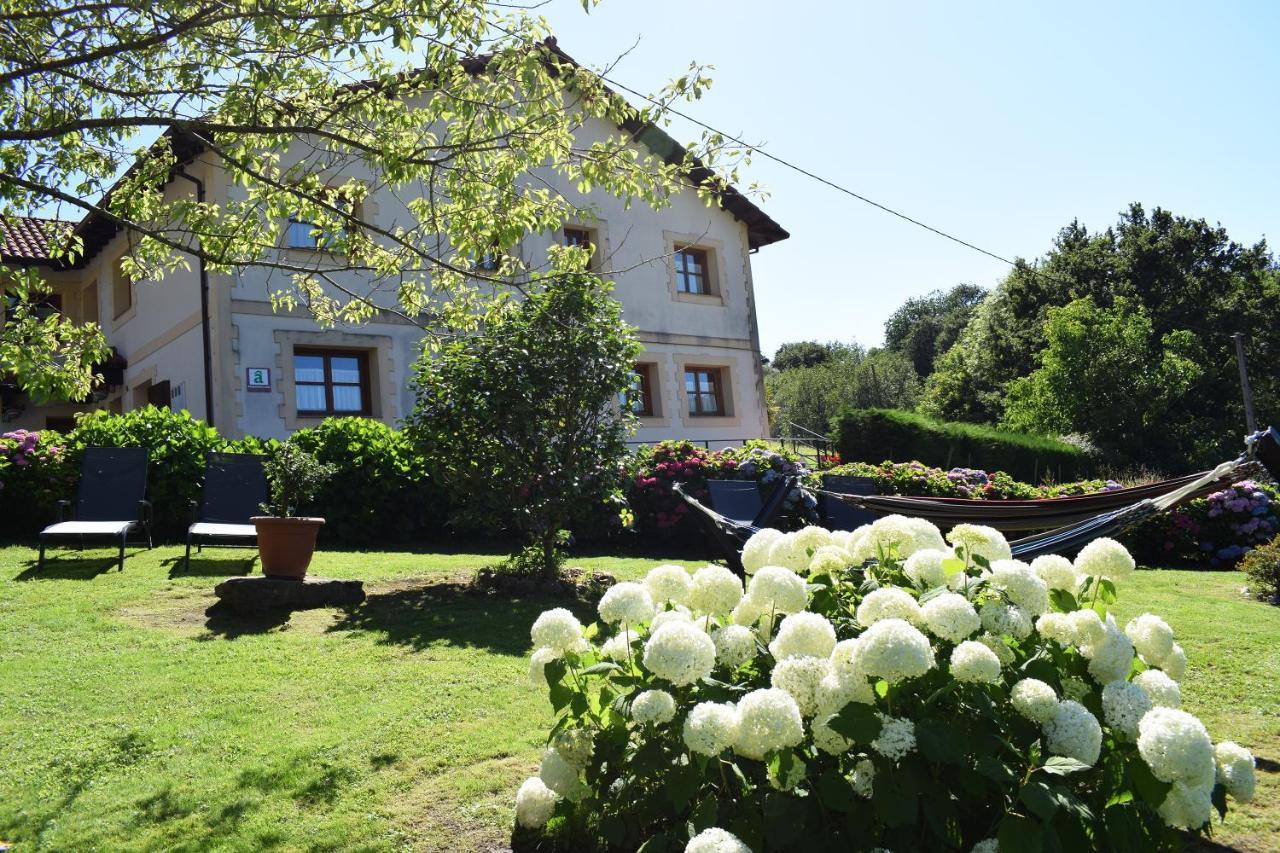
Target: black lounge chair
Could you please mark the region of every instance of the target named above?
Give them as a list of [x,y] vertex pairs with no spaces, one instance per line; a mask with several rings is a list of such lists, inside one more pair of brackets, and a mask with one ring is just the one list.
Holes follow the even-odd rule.
[[[756,483],[747,481],[708,481],[709,488],[716,484],[733,484],[733,488],[727,489],[720,486],[721,494],[739,502],[735,510],[741,512],[747,505],[748,498],[743,496],[743,486],[748,486],[754,493],[759,508],[749,521],[736,520],[711,508],[689,495],[679,483],[673,483],[673,491],[696,511],[705,531],[722,553],[730,568],[741,575],[744,571],[741,561],[741,549],[750,536],[772,523],[779,513],[788,494],[795,488],[798,478],[788,477],[781,480],[767,498],[761,501]],[[711,488],[713,502],[717,491]]]
[[[823,494],[820,498],[820,508],[825,527],[831,530],[851,531],[863,525],[874,522],[878,516],[874,513],[851,505]],[[871,478],[835,475],[823,476],[824,491],[842,494],[865,495],[876,495],[875,483]]]
[[267,501],[268,489],[263,466],[263,456],[250,454],[210,453],[206,455],[206,464],[201,502],[191,501],[192,519],[187,534],[184,570],[189,569],[191,548],[194,542],[198,551],[206,544],[233,547],[255,547],[257,540],[256,529],[249,519],[264,512],[260,506]]
[[89,447],[84,451],[72,520],[64,520],[67,510],[73,503],[59,500],[56,522],[40,532],[38,570],[43,568],[47,541],[75,539],[82,545],[86,539],[108,539],[119,542],[118,569],[123,572],[126,545],[131,532],[138,530],[145,532],[148,549],[152,547],[150,526],[152,517],[151,504],[145,499],[147,480],[148,454],[144,448],[119,448]]
[[711,508],[722,515],[740,524],[752,525],[764,505],[759,488],[755,481],[727,480],[709,480],[707,484]]

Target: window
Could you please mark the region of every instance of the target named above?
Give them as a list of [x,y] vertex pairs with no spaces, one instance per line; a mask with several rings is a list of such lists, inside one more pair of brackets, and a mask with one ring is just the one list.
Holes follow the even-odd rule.
[[656,413],[655,400],[653,392],[654,385],[652,372],[654,366],[650,364],[636,364],[633,371],[629,395],[624,395],[623,403],[625,406],[629,396],[631,412],[640,417],[653,417]]
[[124,257],[122,256],[114,262],[112,276],[113,318],[118,319],[132,307],[132,289],[133,281],[125,272],[123,266]]
[[301,415],[370,415],[370,388],[368,366],[368,354],[362,351],[298,349],[294,351],[293,364],[297,412]]
[[722,368],[687,367],[685,371],[686,393],[688,400],[688,413],[693,416],[719,416],[725,414],[722,374]]
[[583,247],[592,253],[586,269],[595,271],[597,267],[596,246],[597,242],[594,230],[579,226],[566,226],[563,230],[563,237],[564,245],[568,247]]
[[85,287],[81,294],[81,319],[86,322],[91,323],[97,323],[99,319],[98,290],[97,280]]
[[682,293],[704,295],[712,293],[708,254],[706,250],[689,246],[677,245],[674,256],[677,291]]
[[[285,245],[289,248],[318,249],[327,251],[334,241],[345,235],[345,229],[340,227],[332,234],[326,233],[318,228],[314,222],[302,218],[300,214],[294,214],[289,217],[285,238]],[[338,208],[351,215],[356,215],[354,206],[347,200],[339,199],[334,203]]]

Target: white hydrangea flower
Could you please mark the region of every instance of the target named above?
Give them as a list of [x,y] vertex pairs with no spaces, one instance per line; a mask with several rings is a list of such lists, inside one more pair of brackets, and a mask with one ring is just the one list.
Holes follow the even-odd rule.
[[1203,724],[1195,717],[1181,710],[1156,706],[1144,716],[1138,725],[1138,751],[1157,779],[1167,782],[1182,782],[1193,787],[1213,786],[1217,771],[1213,745]]
[[[676,622],[682,622],[692,624],[694,620],[690,611],[682,605],[676,605],[672,609],[660,611],[654,616],[649,625],[649,631],[651,635],[664,625]],[[702,627],[700,623],[694,627]]]
[[717,756],[735,742],[738,724],[738,711],[732,703],[701,702],[693,707],[686,718],[683,728],[682,736],[687,748],[696,753],[709,756]]
[[555,608],[539,614],[531,629],[531,638],[535,648],[548,647],[560,654],[579,649],[583,639],[582,626],[578,619],[566,608]]
[[830,544],[847,552],[850,546],[853,534],[853,531],[837,530],[832,530],[830,533]]
[[949,551],[930,548],[916,551],[906,560],[903,566],[904,573],[924,589],[929,589],[945,585],[947,581],[943,562],[952,557]]
[[614,661],[626,661],[631,653],[631,644],[639,635],[634,632],[621,632],[602,643],[600,652],[602,657]]
[[688,604],[698,613],[720,616],[731,613],[741,600],[744,593],[742,581],[726,567],[714,565],[707,565],[697,570],[692,578]]
[[646,586],[635,582],[622,582],[612,586],[604,593],[597,607],[601,620],[610,625],[626,622],[631,625],[648,622],[653,618],[655,611],[655,604]]
[[749,628],[738,625],[730,625],[713,632],[711,636],[715,646],[717,663],[728,668],[733,669],[752,659],[757,651],[756,634]]
[[805,611],[787,615],[782,621],[776,635],[768,647],[775,659],[780,660],[796,656],[808,656],[826,658],[830,655],[836,644],[836,635],[833,625],[823,616]]
[[580,728],[570,728],[557,735],[553,742],[552,747],[564,760],[580,769],[585,767],[589,762],[594,750],[593,737],[590,731]]
[[947,578],[947,587],[956,592],[966,595],[974,595],[990,573],[984,570],[978,574],[972,574],[967,571],[962,571],[954,573]]
[[778,662],[771,673],[771,686],[786,691],[796,702],[802,717],[812,717],[818,710],[818,691],[820,683],[830,674],[830,664],[827,659],[809,656],[787,658]]
[[760,760],[769,752],[799,745],[804,740],[804,729],[799,707],[793,697],[783,690],[775,688],[754,690],[742,697],[737,703],[738,725],[734,743],[735,752],[745,757]]
[[819,715],[838,713],[851,702],[870,704],[874,703],[874,692],[865,674],[858,670],[851,670],[838,671],[832,666],[831,672],[819,683],[816,696]]
[[1001,661],[991,649],[982,643],[970,640],[961,643],[953,649],[950,662],[950,672],[955,679],[962,682],[995,683],[999,681],[1001,676]]
[[730,613],[730,620],[736,625],[749,627],[757,623],[764,614],[765,610],[760,602],[747,594],[739,602]]
[[891,683],[922,675],[934,666],[935,661],[932,649],[926,636],[908,622],[900,619],[885,619],[875,623],[858,638],[857,655],[857,665],[870,676],[882,678]]
[[981,626],[981,621],[976,610],[964,596],[951,592],[945,592],[930,599],[920,606],[921,617],[928,630],[936,636],[953,643],[957,643],[973,635]]
[[820,574],[835,574],[854,564],[853,557],[844,549],[834,545],[827,545],[819,548],[813,555],[807,568],[807,572],[809,576]]
[[857,621],[864,626],[870,626],[882,619],[900,619],[915,623],[921,620],[920,607],[917,600],[902,588],[888,586],[874,590],[865,596],[858,606],[856,612]]
[[866,673],[860,662],[860,638],[854,638],[839,641],[833,649],[830,657],[833,673],[841,677],[860,677],[865,679]]
[[1096,763],[1100,753],[1102,734],[1101,727],[1097,720],[1084,706],[1073,700],[1068,699],[1059,703],[1055,709],[1054,714],[1043,726],[1047,747],[1051,754],[1073,758],[1090,766]]
[[585,786],[580,780],[578,768],[569,762],[554,749],[547,749],[541,763],[539,776],[544,785],[559,796],[575,801],[583,797]]
[[1047,584],[1026,563],[1016,560],[996,560],[992,565],[992,574],[988,581],[990,586],[1003,591],[1012,603],[1031,616],[1037,616],[1049,610],[1049,597]]
[[1074,563],[1077,572],[1083,575],[1098,578],[1106,578],[1114,581],[1122,579],[1134,571],[1137,564],[1126,548],[1114,539],[1103,537],[1092,541],[1079,552]]
[[1224,785],[1228,794],[1241,803],[1250,802],[1253,798],[1256,786],[1255,763],[1254,757],[1250,751],[1232,741],[1225,741],[1215,746],[1216,781]]
[[794,533],[794,540],[800,548],[815,553],[821,548],[832,544],[831,532],[823,527],[809,525]]
[[1174,634],[1172,629],[1164,620],[1153,614],[1145,613],[1128,622],[1123,630],[1137,652],[1149,666],[1157,666],[1172,654],[1174,643]]
[[1144,715],[1153,707],[1150,697],[1139,685],[1123,680],[1117,680],[1106,685],[1102,691],[1101,700],[1105,721],[1110,728],[1125,735],[1129,740],[1137,739],[1138,724]]
[[971,853],[999,853],[999,844],[998,839],[993,838],[989,838],[980,841],[973,847]]
[[808,551],[797,539],[795,533],[787,533],[775,541],[770,548],[767,565],[781,567],[797,572],[806,570],[810,559]]
[[1132,669],[1134,654],[1132,644],[1120,629],[1110,619],[1105,624],[1105,638],[1099,643],[1081,647],[1080,651],[1089,661],[1088,669],[1090,676],[1100,685],[1127,678]]
[[1133,680],[1135,684],[1139,685],[1149,696],[1153,705],[1157,707],[1174,708],[1180,708],[1181,698],[1179,685],[1164,672],[1157,669],[1148,669],[1136,675]]
[[931,522],[922,518],[909,517],[906,522],[913,534],[914,542],[910,549],[911,553],[902,555],[908,557],[921,550],[933,550],[942,551],[946,550],[947,546],[940,529]]
[[768,615],[771,611],[780,614],[788,614],[798,612],[804,609],[808,602],[808,592],[804,579],[789,569],[776,566],[765,566],[753,575],[748,587],[748,596],[760,605],[764,615]]
[[1032,571],[1044,581],[1050,590],[1062,590],[1074,594],[1078,591],[1080,577],[1071,561],[1059,555],[1042,555],[1032,560],[1030,567]]
[[1202,827],[1210,820],[1212,813],[1212,785],[1204,786],[1194,786],[1176,781],[1157,810],[1161,817],[1170,827],[1193,830]]
[[1064,647],[1071,645],[1075,642],[1076,632],[1069,615],[1065,613],[1048,612],[1042,615],[1036,620],[1035,627],[1037,632],[1046,639],[1055,641]]
[[1171,653],[1163,660],[1155,664],[1174,680],[1180,681],[1185,677],[1187,665],[1187,656],[1179,644],[1174,643]]
[[916,747],[916,738],[914,732],[914,724],[911,720],[903,718],[895,718],[880,713],[882,724],[881,730],[877,738],[871,742],[871,746],[876,752],[893,761],[897,761],[914,751]]
[[1049,722],[1055,715],[1059,701],[1054,689],[1045,682],[1032,678],[1025,678],[1015,684],[1011,692],[1011,702],[1015,710],[1026,718],[1041,724]]
[[875,542],[869,535],[871,528],[871,524],[865,524],[850,532],[846,546],[846,550],[850,553],[856,567],[861,565],[868,560],[876,558]]
[[537,829],[545,825],[553,813],[558,796],[538,777],[529,777],[520,787],[516,794],[515,807],[516,822],[521,827]]
[[691,838],[685,849],[685,853],[752,853],[751,849],[744,843],[730,832],[716,827],[710,827]]
[[875,765],[870,759],[864,758],[855,763],[851,781],[855,794],[865,799],[870,799],[873,792],[873,785],[875,774]]
[[535,650],[531,656],[528,675],[531,683],[535,688],[548,688],[545,676],[545,667],[549,663],[562,657],[556,650],[548,647],[543,647]]
[[755,573],[758,569],[768,564],[769,553],[774,544],[784,535],[780,530],[773,528],[762,528],[750,537],[744,545],[741,556],[741,560],[746,574],[750,575]]
[[1071,623],[1074,635],[1073,643],[1082,650],[1101,643],[1106,639],[1106,626],[1102,621],[1097,612],[1091,609],[1075,610],[1067,615]]
[[989,633],[982,633],[976,640],[983,644],[995,654],[999,660],[1002,666],[1008,666],[1013,663],[1015,659],[1015,655],[1013,651],[1002,637]]
[[659,606],[668,602],[675,604],[688,604],[692,586],[692,580],[688,572],[683,566],[672,564],[663,564],[652,569],[646,574],[644,583],[654,603]]
[[1009,635],[1021,640],[1029,637],[1033,628],[1031,616],[1017,605],[1007,604],[1000,601],[990,601],[983,605],[979,612],[982,627],[989,633],[1000,636]]
[[952,528],[946,536],[946,541],[959,548],[963,548],[970,556],[979,556],[991,563],[997,560],[1012,558],[1012,550],[1002,532],[988,526],[969,524],[959,524]]
[[716,651],[714,643],[706,633],[688,622],[675,621],[665,624],[656,630],[645,644],[643,656],[643,664],[645,669],[677,686],[686,686],[710,675],[715,665]]
[[874,521],[865,535],[859,542],[859,550],[867,553],[872,557],[895,555],[903,559],[926,546],[922,540],[920,528],[913,520],[901,515],[888,515]]
[[674,718],[676,711],[675,699],[667,691],[650,689],[637,694],[632,701],[631,710],[632,718],[637,722],[642,724],[653,723],[668,723]]

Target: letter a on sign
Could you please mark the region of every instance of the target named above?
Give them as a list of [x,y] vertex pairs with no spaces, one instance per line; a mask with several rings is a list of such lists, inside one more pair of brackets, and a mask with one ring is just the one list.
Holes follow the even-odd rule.
[[259,368],[251,367],[246,369],[246,388],[250,391],[271,391],[271,370],[268,368]]

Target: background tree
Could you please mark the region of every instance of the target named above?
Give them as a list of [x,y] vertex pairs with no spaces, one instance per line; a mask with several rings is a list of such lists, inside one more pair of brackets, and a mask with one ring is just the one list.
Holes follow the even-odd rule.
[[766,374],[766,390],[773,435],[792,435],[795,431],[791,424],[825,435],[831,430],[831,418],[844,406],[867,407],[910,408],[915,407],[921,384],[909,360],[899,353],[878,349],[866,352],[858,345],[829,344],[821,345],[830,357],[811,365],[776,369],[779,362],[788,363],[786,359],[775,358],[772,369]]
[[[553,257],[523,260],[502,251],[529,233],[556,230],[567,220],[590,220],[591,210],[527,176],[532,169],[583,191],[593,189],[660,206],[682,185],[693,153],[713,168],[735,157],[717,136],[708,133],[696,148],[655,155],[633,141],[666,114],[656,106],[634,110],[556,48],[542,19],[505,3],[479,0],[282,0],[245,4],[179,0],[5,0],[0,31],[0,216],[45,213],[76,220],[91,212],[127,229],[131,240],[124,271],[135,279],[159,279],[197,254],[215,273],[253,264],[273,269],[282,282],[274,298],[279,305],[305,304],[323,324],[363,321],[383,309],[432,327],[471,327],[495,289],[531,276],[564,274]],[[48,287],[38,273],[7,268],[0,257],[0,280],[14,303],[0,343],[0,374],[15,373],[27,387],[77,394],[89,388],[89,366],[103,348],[99,332],[34,326],[28,309]],[[194,155],[224,167],[236,191],[226,200],[165,199],[161,192],[179,163]],[[294,215],[315,225],[329,251],[309,261],[277,251],[281,222]],[[393,225],[365,218],[361,201],[376,192],[392,192],[410,211]],[[696,65],[654,97],[661,103],[701,93],[709,81]],[[83,242],[64,226],[50,226],[56,257],[67,261],[83,251]],[[593,118],[630,126],[603,139],[580,139],[575,132]],[[711,202],[721,187],[714,179],[698,189]],[[497,253],[499,269],[481,269],[480,259]]]
[[909,299],[889,317],[885,324],[885,347],[908,356],[919,376],[926,376],[933,371],[936,360],[954,344],[968,323],[978,305],[986,295],[986,290],[972,284],[959,284],[947,291],[936,290],[924,296]]
[[[1268,354],[1280,351],[1280,274],[1264,240],[1247,247],[1232,241],[1223,228],[1156,208],[1150,215],[1136,203],[1121,215],[1116,225],[1096,234],[1075,221],[1060,232],[1050,253],[1036,266],[1021,261],[977,310],[955,345],[940,360],[927,382],[922,410],[951,419],[999,422],[1004,418],[1006,384],[1031,374],[1039,365],[1036,355],[1048,345],[1047,322],[1050,311],[1087,296],[1098,309],[1109,310],[1123,297],[1148,315],[1154,342],[1173,332],[1190,332],[1202,350],[1201,370],[1190,389],[1162,412],[1162,424],[1147,426],[1177,435],[1162,457],[1129,460],[1174,469],[1210,464],[1239,450],[1244,421],[1232,336],[1236,331],[1246,334],[1260,422],[1280,418],[1280,364]],[[1150,448],[1162,444],[1148,433],[1142,445]],[[1083,424],[1073,424],[1071,430],[1085,432]]]
[[1169,416],[1202,376],[1204,352],[1195,336],[1185,329],[1156,335],[1149,312],[1131,299],[1119,296],[1111,309],[1099,308],[1089,296],[1049,310],[1045,330],[1048,344],[1037,356],[1039,367],[1029,376],[1010,382],[1003,423],[1015,430],[1045,433],[1084,432],[1103,452],[1119,462],[1176,456],[1184,437]]
[[440,460],[439,475],[465,503],[459,508],[469,522],[517,534],[527,546],[517,565],[550,574],[559,569],[564,532],[596,513],[620,491],[618,472],[634,417],[618,400],[630,390],[638,344],[621,317],[621,307],[593,277],[584,274],[537,278],[523,300],[505,300],[491,307],[476,333],[446,342],[437,354],[424,353],[416,368],[416,406],[406,425],[411,437],[428,458]]
[[804,367],[811,367],[837,360],[848,359],[859,359],[863,352],[856,344],[848,345],[838,342],[821,343],[814,341],[802,341],[782,344],[777,350],[770,364],[775,369],[781,371]]

